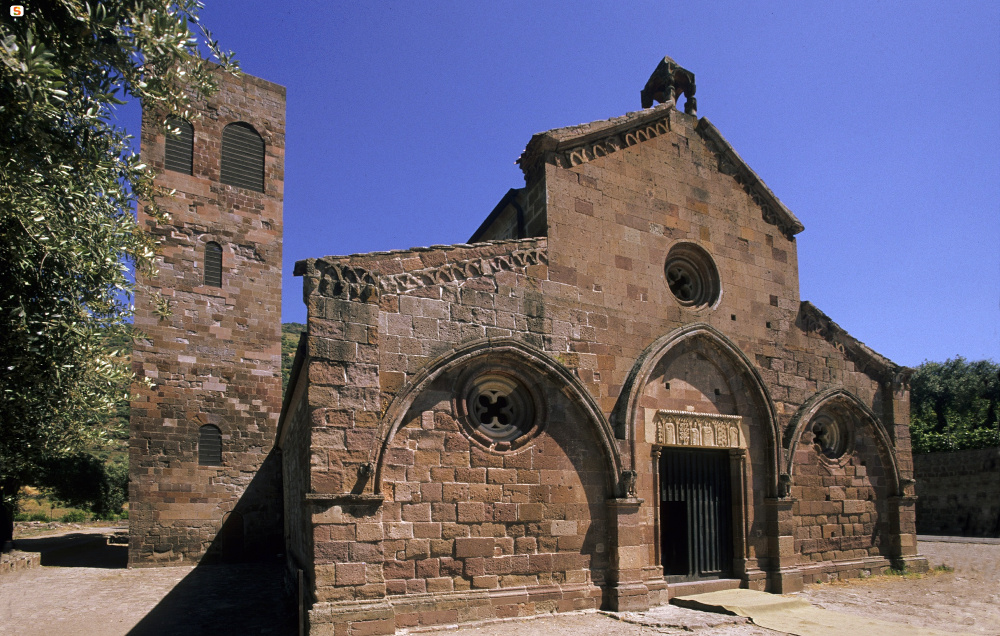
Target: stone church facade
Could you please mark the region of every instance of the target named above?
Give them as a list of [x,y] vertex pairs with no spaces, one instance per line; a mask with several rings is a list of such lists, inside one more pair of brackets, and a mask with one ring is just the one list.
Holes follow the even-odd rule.
[[[253,499],[278,477],[225,482],[225,471],[280,464],[286,559],[306,590],[310,633],[391,633],[398,628],[598,607],[629,611],[668,601],[674,595],[737,586],[780,592],[799,590],[804,583],[885,570],[892,565],[925,568],[916,549],[906,370],[859,343],[799,294],[795,235],[804,228],[707,120],[696,116],[694,75],[665,57],[642,92],[643,110],[620,117],[536,134],[519,159],[526,185],[508,192],[467,243],[298,261],[309,316],[276,427],[269,383],[259,380],[267,400],[236,399],[215,425],[233,427],[215,482],[229,485],[233,499],[199,503],[203,486],[157,481],[164,474],[199,476],[198,411],[208,386],[194,387],[177,346],[158,354],[178,389],[159,390],[133,434],[150,440],[133,451],[133,507],[151,512],[133,523],[133,563],[153,562],[168,527],[194,528],[206,555],[227,511],[245,509],[264,534],[274,515]],[[222,220],[253,224],[258,220],[280,235],[279,129],[260,124],[269,133],[264,203]],[[165,492],[187,492],[181,509],[205,522],[169,525]],[[257,318],[256,334],[270,334],[271,316],[235,300],[232,319]],[[241,373],[243,362],[212,355],[222,372]],[[164,415],[190,390],[184,417]],[[176,240],[196,255],[194,230]],[[277,216],[268,216],[268,186],[277,194]],[[236,330],[211,339],[218,349]],[[245,523],[244,546],[257,541]],[[189,327],[189,345],[205,328]],[[271,370],[260,356],[254,369]]]

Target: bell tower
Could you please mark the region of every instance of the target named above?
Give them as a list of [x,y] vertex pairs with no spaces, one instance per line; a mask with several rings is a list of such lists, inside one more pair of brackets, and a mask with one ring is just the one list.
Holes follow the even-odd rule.
[[271,452],[281,404],[280,347],[283,172],[285,125],[285,88],[246,74],[235,76],[218,69],[219,93],[191,107],[196,116],[143,111],[141,159],[157,172],[156,183],[175,193],[157,201],[171,218],[163,225],[139,209],[139,223],[159,239],[156,276],[137,275],[133,370],[140,381],[133,386],[130,428],[130,566],[198,562],[206,557],[241,558],[281,544],[280,466]]

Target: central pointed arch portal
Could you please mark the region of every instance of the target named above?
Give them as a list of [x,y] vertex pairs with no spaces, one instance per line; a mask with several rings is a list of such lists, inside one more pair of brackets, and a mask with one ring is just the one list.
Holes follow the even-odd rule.
[[745,587],[778,590],[782,589],[780,537],[792,531],[778,523],[787,517],[779,491],[781,449],[775,410],[766,385],[745,354],[728,338],[707,324],[693,324],[674,331],[654,341],[636,360],[611,419],[617,437],[629,441],[633,465],[639,471],[642,495],[652,505],[652,527],[647,529],[647,580],[663,580],[668,584],[694,580],[735,578]]

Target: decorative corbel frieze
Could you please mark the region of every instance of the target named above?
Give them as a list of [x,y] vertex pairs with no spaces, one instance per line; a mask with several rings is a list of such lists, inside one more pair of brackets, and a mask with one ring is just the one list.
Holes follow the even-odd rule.
[[532,249],[516,250],[489,258],[477,258],[446,263],[437,267],[428,268],[379,277],[379,283],[382,293],[403,294],[412,290],[429,286],[451,283],[479,277],[488,276],[500,271],[522,271],[530,265],[547,264],[547,250],[537,247]]

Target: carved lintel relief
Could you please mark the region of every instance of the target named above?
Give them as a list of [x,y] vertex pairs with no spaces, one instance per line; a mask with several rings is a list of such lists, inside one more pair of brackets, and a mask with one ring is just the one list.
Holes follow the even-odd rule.
[[712,414],[681,411],[647,409],[647,421],[646,436],[648,442],[662,446],[682,446],[716,448],[747,448],[746,437],[741,416]]

